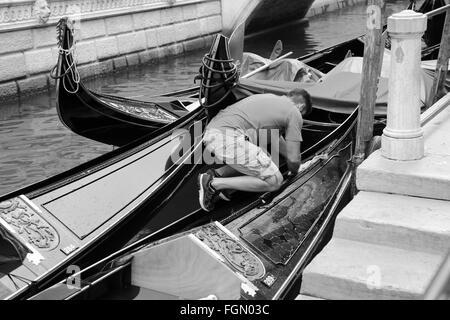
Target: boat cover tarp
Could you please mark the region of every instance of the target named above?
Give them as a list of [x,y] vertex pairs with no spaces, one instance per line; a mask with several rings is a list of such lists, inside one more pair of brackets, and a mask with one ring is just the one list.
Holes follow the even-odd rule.
[[[240,79],[240,88],[260,92],[272,92],[284,94],[295,88],[302,88],[308,91],[311,95],[314,107],[328,111],[338,113],[350,114],[359,103],[360,97],[360,93],[362,66],[363,57],[349,57],[344,60],[326,75],[317,83],[302,83],[290,81],[261,80],[255,79]],[[378,86],[377,97],[375,111],[375,115],[385,115],[388,98],[388,83],[390,64],[390,55],[387,51],[385,55],[380,80]],[[421,67],[420,76],[420,100],[424,106],[433,85],[433,71]],[[427,66],[432,65],[433,62],[428,62]]]
[[[290,81],[313,83],[318,81],[323,75],[323,73],[315,69],[296,59],[282,59],[276,62],[275,62],[266,69],[251,76],[249,79],[258,80]],[[241,76],[243,76],[271,62],[272,61],[253,53],[244,52],[243,61],[241,69]]]
[[[279,94],[285,94],[295,88],[301,88],[307,90],[311,96],[314,107],[320,109],[336,113],[341,113],[350,114],[356,108],[359,103],[359,97],[361,81],[361,76],[357,74],[349,72],[341,72],[329,77],[326,81],[314,84],[285,81],[257,80],[245,79],[241,79],[239,87],[260,93],[271,92]],[[387,95],[387,79],[381,78],[379,84],[375,114],[382,115],[386,115]]]
[[[333,74],[338,72],[347,71],[357,73],[362,73],[363,57],[351,57],[346,59],[345,59],[322,78],[322,80]],[[391,59],[391,51],[385,48],[381,73],[381,77],[389,78]],[[433,78],[433,74],[436,69],[437,60],[426,60],[421,62],[421,67],[425,73],[432,76]],[[426,83],[429,77],[424,76],[423,72],[421,74],[421,81]],[[447,81],[447,85],[449,84],[450,78],[449,80],[450,74],[448,74]],[[450,59],[448,67],[450,68]],[[422,83],[422,89],[424,87]]]

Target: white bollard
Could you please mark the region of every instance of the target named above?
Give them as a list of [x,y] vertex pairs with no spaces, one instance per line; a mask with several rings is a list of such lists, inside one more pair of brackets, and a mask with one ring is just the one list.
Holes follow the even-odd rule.
[[422,158],[424,154],[423,132],[420,125],[420,74],[421,52],[421,38],[427,26],[427,19],[425,15],[411,10],[405,10],[399,13],[394,14],[388,18],[388,31],[391,38],[391,65],[389,83],[389,92],[387,114],[387,125],[383,132],[381,153],[384,157],[395,160],[414,160]]

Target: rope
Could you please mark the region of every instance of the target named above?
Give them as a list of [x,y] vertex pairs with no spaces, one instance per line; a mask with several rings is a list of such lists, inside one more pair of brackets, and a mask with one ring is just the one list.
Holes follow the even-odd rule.
[[10,280],[14,285],[16,290],[19,290],[20,288],[17,284],[13,278],[9,273],[8,275],[7,275]]
[[31,286],[36,284],[36,282],[21,276],[16,275],[11,273],[7,274],[7,275],[10,280],[14,285],[16,290],[18,290],[21,288],[16,282],[14,279],[20,280],[21,281],[27,285],[27,286]]
[[30,285],[34,283],[35,282],[31,280],[25,277],[24,277],[10,273],[9,276],[17,279],[22,281],[23,282],[28,285]]

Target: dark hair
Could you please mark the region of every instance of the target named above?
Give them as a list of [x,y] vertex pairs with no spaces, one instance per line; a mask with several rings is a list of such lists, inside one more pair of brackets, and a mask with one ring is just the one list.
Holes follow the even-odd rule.
[[295,97],[300,96],[302,96],[304,101],[305,101],[304,115],[309,115],[312,111],[312,102],[310,94],[305,90],[300,88],[296,88],[292,90],[286,95],[289,97],[293,97],[295,101]]

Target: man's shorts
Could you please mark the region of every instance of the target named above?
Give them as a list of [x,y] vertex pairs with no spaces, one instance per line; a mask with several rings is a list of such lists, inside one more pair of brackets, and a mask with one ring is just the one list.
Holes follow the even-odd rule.
[[279,169],[268,154],[263,149],[249,141],[245,135],[240,131],[231,129],[225,130],[211,129],[207,129],[204,135],[203,140],[205,144],[206,151],[211,153],[219,163],[225,163],[242,174],[259,178],[265,180],[279,173]]

